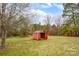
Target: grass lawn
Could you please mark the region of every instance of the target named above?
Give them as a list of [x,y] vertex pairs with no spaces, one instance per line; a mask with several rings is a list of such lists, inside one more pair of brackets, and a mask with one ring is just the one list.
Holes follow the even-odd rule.
[[1,55],[6,56],[74,56],[78,55],[79,57],[79,37],[70,37],[56,36],[49,36],[49,39],[47,40],[43,40],[35,41],[37,40],[32,40],[32,37],[30,36],[28,37],[12,37],[7,39],[6,42],[6,48],[4,49],[0,49],[0,56],[3,56]]

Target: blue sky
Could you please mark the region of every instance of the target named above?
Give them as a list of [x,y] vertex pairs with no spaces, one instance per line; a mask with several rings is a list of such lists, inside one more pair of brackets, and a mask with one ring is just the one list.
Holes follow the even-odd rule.
[[45,15],[50,14],[53,16],[61,15],[63,12],[63,8],[64,10],[63,5],[64,4],[59,4],[55,3],[51,4],[53,3],[32,3],[32,12],[35,13],[39,14],[40,16],[41,17],[37,17],[35,20],[35,23],[40,23],[38,22],[43,23],[44,19],[43,16],[47,16]]
[[63,5],[62,4],[58,4],[52,3],[54,4],[50,3],[51,4],[47,3],[49,4],[45,3],[39,3],[41,4],[37,3],[33,3],[32,6],[32,8],[41,10],[47,13],[51,13],[55,15],[62,14],[63,12]]

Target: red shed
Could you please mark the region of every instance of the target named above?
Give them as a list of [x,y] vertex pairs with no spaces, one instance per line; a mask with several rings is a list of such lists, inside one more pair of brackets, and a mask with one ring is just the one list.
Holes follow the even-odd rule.
[[39,31],[35,31],[33,34],[33,39],[36,40],[40,40],[41,38],[47,40],[48,38],[48,33],[46,32]]

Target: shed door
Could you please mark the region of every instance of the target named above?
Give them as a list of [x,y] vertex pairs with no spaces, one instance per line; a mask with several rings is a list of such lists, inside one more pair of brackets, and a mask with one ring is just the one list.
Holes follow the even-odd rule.
[[41,34],[41,38],[45,39],[45,33],[39,33]]

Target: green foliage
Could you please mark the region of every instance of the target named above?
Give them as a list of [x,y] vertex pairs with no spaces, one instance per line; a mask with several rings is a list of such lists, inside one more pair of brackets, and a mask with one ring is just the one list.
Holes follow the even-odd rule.
[[75,25],[79,24],[76,22],[79,22],[79,11],[78,13],[79,8],[78,4],[72,3],[65,3],[64,6],[63,16],[67,16],[70,22],[70,23],[67,24],[72,24],[73,23]]
[[60,33],[62,34],[66,34],[64,33],[68,32],[70,27],[66,25],[62,26],[60,29]]
[[[79,32],[78,32],[79,31],[79,11],[78,11],[79,10],[79,4],[77,3],[76,5],[75,3],[66,3],[62,5],[64,6],[63,16],[67,17],[67,19],[64,21],[64,25],[62,25],[62,27],[60,28],[60,31],[64,35],[64,34],[72,34],[73,35],[73,34],[76,36]],[[77,32],[77,33],[76,33]],[[75,34],[74,33],[75,33]]]
[[32,34],[29,32],[31,32],[30,28],[31,30],[30,25],[30,19],[28,17],[20,16],[19,18],[20,22],[19,20],[18,23],[11,28],[13,29],[8,30],[8,36],[26,36]]
[[32,27],[33,31],[44,31],[44,28],[47,26],[41,25],[40,23],[38,24],[32,24]]
[[79,30],[79,25],[78,25],[71,27],[72,29],[73,30]]

